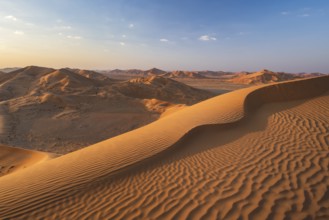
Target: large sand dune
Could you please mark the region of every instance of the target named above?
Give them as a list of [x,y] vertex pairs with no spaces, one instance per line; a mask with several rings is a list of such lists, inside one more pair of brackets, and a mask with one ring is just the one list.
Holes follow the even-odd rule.
[[176,112],[146,126],[68,154],[27,168],[0,178],[0,218],[5,219],[249,219],[327,219],[329,215],[329,176],[328,172],[329,160],[329,76],[310,79],[247,88],[213,98]]

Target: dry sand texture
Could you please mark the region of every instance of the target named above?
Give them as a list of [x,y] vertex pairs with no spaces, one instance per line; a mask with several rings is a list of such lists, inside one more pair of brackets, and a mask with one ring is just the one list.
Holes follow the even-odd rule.
[[44,161],[53,157],[55,157],[56,156],[51,154],[40,152],[23,149],[11,147],[3,145],[0,145],[0,177],[17,171],[31,166]]
[[0,178],[0,218],[5,219],[286,219],[329,219],[329,213],[329,91],[329,76],[316,78],[247,88],[213,98],[176,112],[146,126],[85,148],[5,176]]

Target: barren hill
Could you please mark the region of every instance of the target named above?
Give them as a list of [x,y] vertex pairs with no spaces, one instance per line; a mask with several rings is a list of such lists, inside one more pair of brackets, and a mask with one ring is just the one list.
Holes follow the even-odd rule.
[[230,72],[218,71],[186,71],[180,70],[170,71],[166,71],[155,68],[153,68],[149,70],[141,70],[135,69],[125,70],[121,70],[117,69],[109,71],[100,71],[104,74],[110,77],[113,76],[125,78],[133,78],[137,77],[154,76],[152,75],[172,78],[184,78],[197,79],[216,78],[220,78],[224,76],[232,75],[232,73]]
[[265,69],[262,70],[257,72],[251,73],[246,72],[239,74],[231,79],[230,82],[242,84],[261,84],[268,83],[279,82],[301,78],[297,75],[280,72],[273,72],[269,70]]
[[16,67],[10,67],[8,68],[4,68],[0,69],[0,71],[4,73],[8,73],[22,68]]
[[100,73],[95,71],[87,70],[78,69],[74,69],[66,68],[69,70],[76,73],[81,75],[87,78],[88,78],[104,81],[104,80],[108,82],[113,79],[111,79]]
[[167,73],[167,72],[156,68],[152,68],[152,69],[144,71],[144,75],[147,76],[151,76],[155,75],[156,76],[160,76]]
[[210,93],[203,90],[193,88],[182,83],[175,81],[171,79],[157,76],[148,76],[150,77],[145,77],[133,79],[126,82],[116,84],[114,87],[116,90],[127,96],[142,99],[149,99],[154,98],[174,103],[180,103],[193,104],[201,101],[206,99],[210,97]]
[[308,78],[315,77],[324,76],[327,74],[315,72],[313,73],[298,73],[297,75],[304,78]]
[[175,71],[169,72],[164,75],[165,77],[174,78],[198,78],[198,79],[202,78],[206,78],[206,77],[197,72],[189,71],[177,71],[179,70]]
[[66,153],[131,130],[144,125],[158,119],[163,112],[172,107],[195,103],[213,96],[211,93],[191,88],[180,83],[168,80],[164,83],[159,79],[155,77],[149,83],[125,82],[114,80],[92,71],[65,69],[56,69],[30,66],[10,73],[0,75],[0,116],[2,123],[0,137],[0,142],[8,145],[59,153]]

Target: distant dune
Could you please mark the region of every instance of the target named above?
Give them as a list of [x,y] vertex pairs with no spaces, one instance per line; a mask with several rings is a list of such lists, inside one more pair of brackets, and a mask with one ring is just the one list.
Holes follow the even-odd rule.
[[120,81],[111,79],[97,72],[77,69],[58,69],[31,66],[0,75],[0,117],[1,121],[0,142],[8,145],[64,154],[145,125],[157,119],[169,108],[180,107],[190,105],[214,96],[212,93],[190,87],[175,81],[158,77],[154,77],[132,81]]
[[[155,76],[159,76],[167,78],[173,78],[185,83],[190,83],[190,80],[199,80],[201,81],[214,80],[213,84],[214,83],[220,84],[225,83],[247,85],[254,85],[271,83],[304,78],[308,78],[321,76],[325,76],[327,74],[319,73],[295,73],[275,72],[265,69],[261,70],[257,72],[239,72],[211,71],[188,71],[184,70],[166,71],[155,68],[153,68],[149,70],[140,70],[136,69],[126,70],[121,70],[101,71],[104,75],[115,78],[120,79],[130,79],[138,77]],[[192,83],[193,85],[196,83]]]
[[160,76],[166,74],[167,72],[156,68],[152,68],[152,69],[144,71],[144,74],[149,76],[153,76],[155,75]]
[[281,72],[275,72],[265,69],[262,70],[257,72],[246,72],[238,73],[234,74],[232,78],[228,80],[228,82],[240,84],[248,84],[252,85],[259,84],[265,84],[269,83],[280,82],[304,78],[309,78],[321,76],[325,76],[325,74],[317,73],[304,73],[296,74]]
[[212,98],[186,108],[138,129],[126,133],[54,159],[46,161],[0,178],[0,218],[5,219],[329,219],[329,180],[328,175],[329,153],[329,76],[325,76],[246,88]]
[[291,74],[274,72],[264,69],[262,70],[257,72],[251,73],[242,73],[237,75],[233,78],[230,81],[230,82],[242,84],[264,84],[268,83],[279,82],[301,78],[300,76]]
[[172,71],[174,72],[170,72],[164,75],[165,76],[171,78],[208,78],[204,76],[199,73],[190,71]]
[[157,76],[151,76],[147,77],[137,78],[121,83],[119,83],[113,87],[118,91],[127,96],[142,99],[149,99],[153,98],[170,102],[175,103],[179,103],[194,104],[203,100],[210,98],[209,92],[193,88],[182,83],[175,81],[171,79]]
[[11,67],[9,68],[4,68],[0,69],[0,71],[4,73],[8,73],[22,68],[18,67]]
[[110,77],[127,78],[143,77],[148,76],[160,76],[168,78],[182,78],[199,79],[216,78],[220,78],[224,76],[227,76],[232,74],[232,72],[216,71],[186,71],[180,70],[170,71],[166,71],[155,68],[153,68],[149,70],[141,70],[135,69],[125,70],[121,70],[117,69],[109,71],[100,71],[105,75],[106,75]]
[[77,73],[87,78],[98,80],[103,80],[109,82],[114,80],[112,79],[111,79],[102,74],[95,71],[88,70],[76,69],[69,69],[69,68],[67,69],[73,72]]

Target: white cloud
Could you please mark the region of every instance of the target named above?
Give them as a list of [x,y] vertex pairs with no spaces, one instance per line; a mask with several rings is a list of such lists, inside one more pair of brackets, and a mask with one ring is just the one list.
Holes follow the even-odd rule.
[[282,10],[281,15],[288,15],[290,13],[287,11],[283,11]]
[[122,46],[123,46],[127,45],[123,42],[120,42],[121,47]]
[[76,36],[68,35],[67,38],[77,40],[79,40],[83,38],[80,36]]
[[72,28],[72,27],[68,25],[67,26],[63,25],[65,26],[59,26],[53,27],[56,29],[67,30],[71,30]]
[[124,33],[122,36],[122,38],[126,38],[127,37]]
[[242,36],[249,35],[250,33],[251,32],[246,32],[240,31],[242,32],[238,32],[237,35]]
[[134,24],[131,23],[131,25],[130,23],[128,27],[130,28],[134,28]]
[[169,42],[169,40],[164,38],[160,39],[160,42]]
[[17,21],[17,18],[16,17],[12,15],[8,15],[8,16],[3,17],[7,20]]
[[22,31],[17,30],[13,33],[15,34],[18,35],[22,35],[26,34]]
[[216,37],[212,37],[208,35],[203,35],[199,37],[199,40],[204,41],[215,41],[218,39]]
[[300,16],[305,17],[309,17],[311,15],[307,13],[305,13]]
[[26,22],[25,25],[29,27],[35,27],[36,25],[34,23]]

